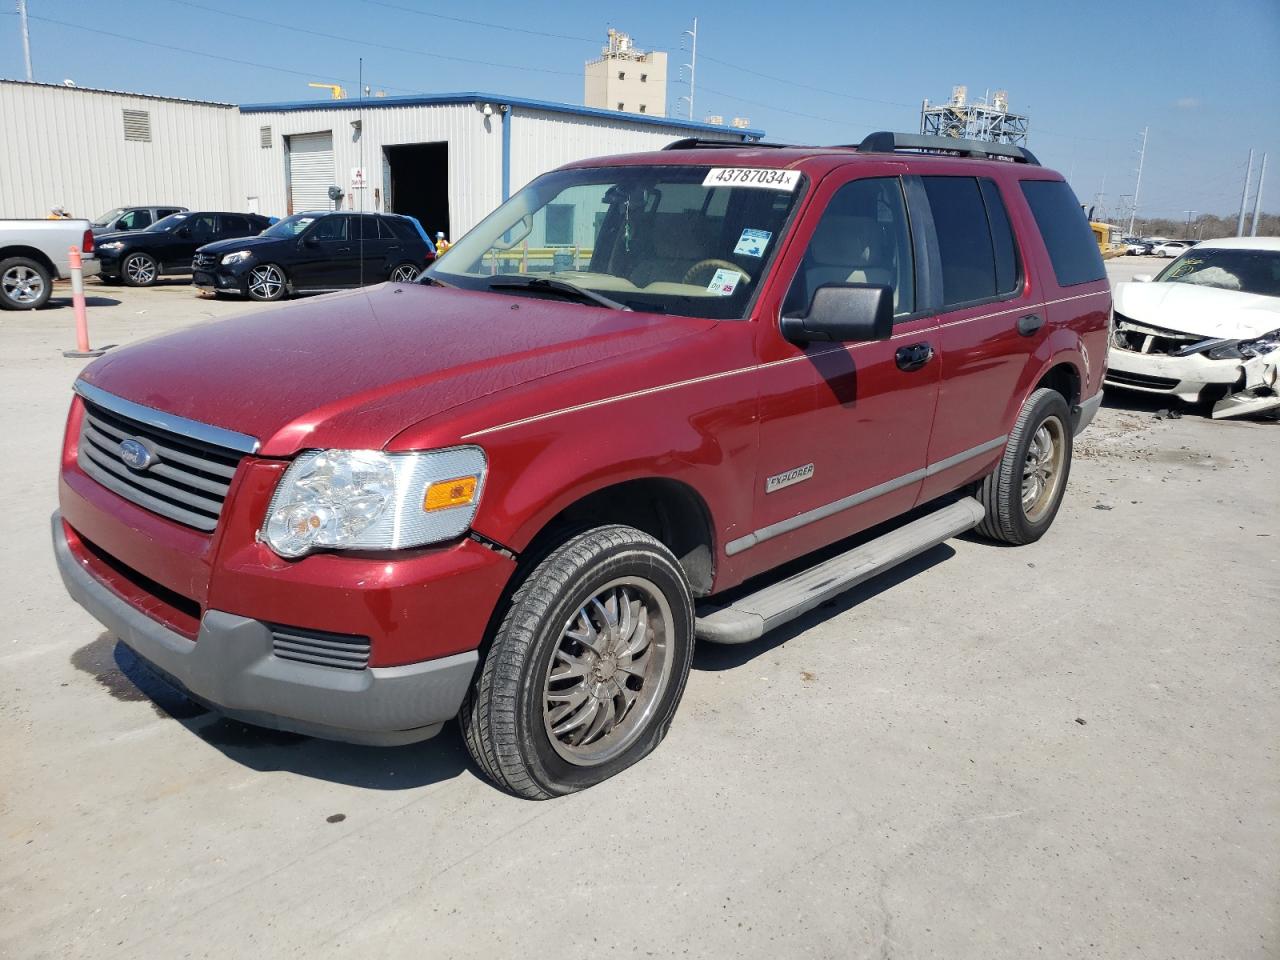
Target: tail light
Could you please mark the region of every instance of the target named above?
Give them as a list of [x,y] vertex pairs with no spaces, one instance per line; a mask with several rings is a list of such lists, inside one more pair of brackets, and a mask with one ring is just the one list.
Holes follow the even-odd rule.
[[94,251],[94,238],[92,230],[85,230],[83,235],[81,248],[82,254],[92,254]]

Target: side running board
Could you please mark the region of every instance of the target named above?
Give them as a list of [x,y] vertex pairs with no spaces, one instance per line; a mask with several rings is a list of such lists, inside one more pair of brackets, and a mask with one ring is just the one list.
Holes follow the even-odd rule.
[[966,497],[859,546],[737,600],[731,604],[698,617],[696,623],[697,639],[726,644],[746,643],[818,606],[845,591],[979,524],[984,516],[984,509],[976,499]]

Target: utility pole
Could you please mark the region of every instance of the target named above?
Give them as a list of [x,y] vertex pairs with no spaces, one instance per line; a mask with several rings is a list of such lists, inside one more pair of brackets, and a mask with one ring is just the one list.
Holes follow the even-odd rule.
[[17,0],[17,11],[19,15],[24,57],[26,78],[27,82],[33,82],[33,74],[30,47],[26,0]]
[[1186,210],[1186,222],[1184,230],[1184,239],[1190,239],[1190,225],[1192,217],[1196,211],[1192,210]]
[[1140,157],[1130,218],[1128,234],[1132,237],[1134,230],[1134,225],[1138,206],[1141,182],[1145,158],[1145,149],[1146,149],[1149,127],[1144,127]]
[[1248,189],[1252,171],[1252,166],[1254,151],[1250,148],[1246,173],[1242,192],[1242,196],[1236,236],[1243,236],[1246,211]]
[[692,26],[692,30],[685,30],[683,36],[691,38],[691,51],[690,62],[683,66],[689,70],[689,94],[681,98],[687,102],[688,108],[688,118],[693,121],[695,106],[696,58],[697,52],[697,20],[695,16]]
[[1262,212],[1261,204],[1262,200],[1263,186],[1268,155],[1264,153],[1261,163],[1259,179],[1256,190],[1252,224],[1251,229],[1251,236],[1257,236],[1259,220]]

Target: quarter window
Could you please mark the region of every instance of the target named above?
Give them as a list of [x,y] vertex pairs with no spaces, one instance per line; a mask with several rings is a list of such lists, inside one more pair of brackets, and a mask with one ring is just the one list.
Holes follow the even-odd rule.
[[909,315],[915,309],[913,261],[910,232],[901,184],[899,178],[869,178],[853,181],[841,187],[832,198],[820,219],[784,303],[783,312],[788,315],[801,315],[807,310],[817,289],[826,284],[858,283],[887,285],[893,289],[895,316]]
[[996,288],[998,296],[1015,293],[1020,284],[1021,274],[1016,243],[1010,221],[998,187],[992,179],[980,178],[979,182],[986,208],[995,258]]
[[1105,267],[1094,236],[1083,211],[1069,185],[1065,181],[1023,180],[1021,186],[1048,251],[1056,279],[1062,288],[1105,278]]

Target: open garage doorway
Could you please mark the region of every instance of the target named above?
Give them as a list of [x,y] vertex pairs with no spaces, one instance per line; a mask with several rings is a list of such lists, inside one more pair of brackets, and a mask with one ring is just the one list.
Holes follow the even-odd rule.
[[443,231],[448,238],[453,239],[450,227],[448,195],[448,142],[436,142],[387,146],[383,148],[386,162],[385,211],[412,216],[418,219],[433,240],[437,231]]

